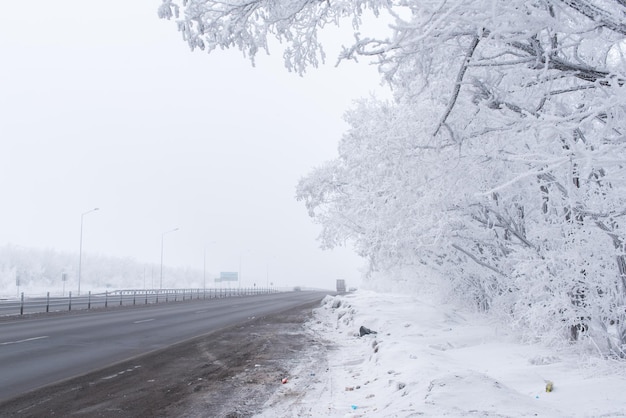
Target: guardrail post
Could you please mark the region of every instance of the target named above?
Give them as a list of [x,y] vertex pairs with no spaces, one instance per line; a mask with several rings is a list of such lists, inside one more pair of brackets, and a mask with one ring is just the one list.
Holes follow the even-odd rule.
[[149,303],[148,302],[148,294],[147,290],[144,290],[145,294],[145,304]]
[[136,289],[133,293],[133,305],[137,304],[136,303]]
[[71,311],[72,296],[72,292],[70,290],[69,293],[69,299],[68,310]]
[[105,291],[105,303],[104,307],[107,308],[108,306],[108,291],[109,290]]
[[123,304],[123,291],[120,291],[120,306],[124,305]]
[[159,295],[160,291],[158,289],[156,292],[156,304],[160,303],[159,302]]
[[91,291],[89,291],[88,294],[88,310],[90,310],[91,302]]
[[20,313],[20,315],[23,315],[24,305],[24,294],[22,291],[21,296]]
[[46,313],[50,312],[49,311],[49,306],[50,292],[47,292],[46,305]]
[[170,291],[166,290],[166,303],[168,302],[169,296],[169,292]]

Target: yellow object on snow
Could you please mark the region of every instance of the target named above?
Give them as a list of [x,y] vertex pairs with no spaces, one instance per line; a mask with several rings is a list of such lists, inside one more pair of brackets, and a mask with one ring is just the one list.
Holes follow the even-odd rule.
[[546,392],[552,392],[553,390],[553,382],[549,381],[547,381],[546,386]]

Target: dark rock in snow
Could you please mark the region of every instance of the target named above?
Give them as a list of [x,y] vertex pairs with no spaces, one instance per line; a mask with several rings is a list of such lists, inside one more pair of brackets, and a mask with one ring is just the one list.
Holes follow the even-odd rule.
[[377,334],[377,332],[369,329],[363,326],[361,326],[359,330],[359,333],[362,338],[363,335],[372,334]]

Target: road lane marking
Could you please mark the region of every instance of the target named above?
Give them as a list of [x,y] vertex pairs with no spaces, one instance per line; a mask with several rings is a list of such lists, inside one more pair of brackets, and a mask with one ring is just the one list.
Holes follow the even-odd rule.
[[0,346],[7,345],[17,344],[31,341],[48,338],[48,336],[42,336],[38,337],[35,337],[17,341],[13,341],[5,342],[0,343]]
[[153,317],[152,319],[148,319],[135,321],[132,323],[137,324],[153,321],[154,319]]
[[112,375],[101,378],[101,380],[109,380],[121,375],[122,375],[127,372],[132,372],[139,368],[143,367],[139,365],[138,365],[131,368],[127,369]]

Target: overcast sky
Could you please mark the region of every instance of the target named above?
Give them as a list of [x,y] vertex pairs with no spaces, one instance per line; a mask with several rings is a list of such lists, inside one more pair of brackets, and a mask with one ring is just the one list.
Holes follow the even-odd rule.
[[330,287],[338,277],[356,283],[363,263],[350,249],[322,252],[316,239],[320,227],[312,223],[302,203],[294,200],[296,182],[313,168],[336,156],[337,142],[347,127],[341,116],[354,100],[380,90],[376,68],[363,64],[334,67],[334,52],[324,68],[310,71],[303,79],[283,68],[280,50],[258,60],[256,69],[236,50],[208,55],[201,51],[191,52],[172,22],[157,19],[158,2],[115,0],[97,2],[33,0],[4,3],[0,17],[0,188],[0,244],[78,252],[81,214],[97,206],[100,210],[84,216],[83,253],[135,258],[139,262],[159,263],[162,232],[181,228],[164,236],[164,261],[166,265],[202,269],[205,247],[209,272],[242,270],[242,285],[269,280],[280,285],[313,285]]

